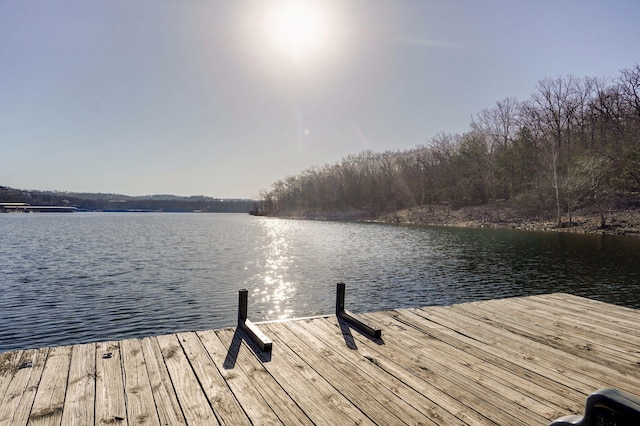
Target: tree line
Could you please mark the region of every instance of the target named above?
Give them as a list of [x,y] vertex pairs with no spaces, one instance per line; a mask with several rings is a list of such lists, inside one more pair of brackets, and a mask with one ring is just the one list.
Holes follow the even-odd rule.
[[202,196],[196,196],[184,197],[167,195],[149,196],[131,196],[112,194],[75,193],[56,191],[41,191],[33,190],[29,191],[10,188],[5,186],[0,186],[0,202],[21,202],[33,205],[56,206],[74,206],[83,211],[152,211],[175,212],[191,212],[195,211],[223,213],[248,213],[251,209],[254,201],[245,199],[219,199]]
[[312,168],[275,182],[270,190],[261,191],[260,213],[270,215],[287,215],[369,217],[416,206],[447,203],[453,208],[477,205],[493,205],[499,220],[499,205],[506,200],[531,216],[552,210],[560,225],[566,213],[570,222],[576,208],[591,207],[599,211],[603,226],[606,212],[615,203],[637,203],[640,192],[640,64],[622,71],[616,78],[574,77],[546,78],[536,83],[536,92],[523,102],[508,97],[473,115],[468,131],[462,134],[438,133],[427,143],[405,151],[363,152],[345,157],[339,163]]

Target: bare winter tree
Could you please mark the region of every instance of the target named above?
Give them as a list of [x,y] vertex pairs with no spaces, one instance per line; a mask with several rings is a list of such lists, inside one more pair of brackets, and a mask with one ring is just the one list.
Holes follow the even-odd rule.
[[636,118],[640,120],[640,64],[636,64],[634,68],[622,70],[619,80],[620,87],[625,101],[632,110]]
[[538,92],[532,95],[532,100],[538,111],[540,122],[545,128],[545,133],[549,136],[551,159],[551,164],[553,171],[553,187],[555,192],[558,215],[558,227],[562,224],[561,220],[560,181],[565,170],[570,151],[571,135],[571,126],[577,104],[575,100],[576,88],[576,79],[570,76],[565,79],[560,78],[541,80],[537,85]]
[[514,186],[515,173],[512,167],[505,158],[519,129],[518,122],[519,104],[515,98],[506,98],[496,102],[496,107],[482,110],[472,118],[471,128],[485,144],[485,148],[488,156],[487,167],[487,176],[490,197],[495,209],[496,216],[499,221],[499,213],[497,201],[500,193],[505,198],[509,196],[508,190],[504,189],[500,190],[499,187],[506,187],[506,182],[510,182],[510,187]]

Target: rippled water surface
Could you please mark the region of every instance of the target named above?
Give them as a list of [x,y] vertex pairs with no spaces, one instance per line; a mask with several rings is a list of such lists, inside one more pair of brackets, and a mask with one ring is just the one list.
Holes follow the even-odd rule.
[[255,321],[329,314],[335,309],[335,284],[343,280],[347,285],[347,307],[355,312],[429,305],[443,305],[475,300],[553,292],[566,292],[640,309],[640,239],[502,230],[395,226],[367,224],[285,220],[229,214],[191,214],[76,213],[70,214],[0,214],[0,350],[118,339],[235,325],[239,288],[249,288],[249,317]]

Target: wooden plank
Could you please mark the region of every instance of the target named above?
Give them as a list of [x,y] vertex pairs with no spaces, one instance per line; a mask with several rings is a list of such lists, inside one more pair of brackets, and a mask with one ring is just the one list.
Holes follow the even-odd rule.
[[[565,414],[564,407],[558,406],[550,402],[551,393],[533,383],[522,381],[515,375],[510,373],[509,369],[504,369],[500,364],[494,362],[495,355],[491,357],[478,357],[474,354],[450,345],[437,339],[428,338],[432,335],[424,333],[418,327],[410,327],[394,333],[391,337],[392,340],[397,339],[398,345],[418,347],[422,345],[421,355],[428,359],[434,359],[443,360],[439,363],[458,373],[471,382],[476,383],[489,390],[483,392],[488,396],[493,395],[493,400],[503,400],[510,405],[510,412],[519,412],[518,417],[530,419],[530,421],[538,423],[540,419],[536,420],[536,415],[548,422]],[[388,313],[371,315],[389,325],[401,325],[402,323]]]
[[570,313],[573,317],[582,318],[587,322],[595,322],[601,324],[604,328],[623,331],[628,329],[630,334],[636,338],[640,338],[640,331],[636,326],[640,314],[640,310],[623,307],[593,300],[569,295],[559,294],[555,295],[542,295],[529,297],[534,302],[553,309],[560,309],[564,312]]
[[4,399],[5,394],[11,382],[14,375],[18,370],[21,362],[23,351],[14,351],[10,352],[0,353],[0,404]]
[[612,321],[630,321],[632,324],[638,315],[638,309],[630,308],[618,305],[611,304],[596,300],[564,293],[553,293],[549,294],[536,296],[544,299],[561,301],[563,304],[579,306],[581,307],[580,311],[585,312],[591,312],[604,314],[605,317],[611,318]]
[[155,337],[146,337],[140,341],[145,360],[149,382],[152,392],[159,421],[163,425],[177,425],[186,424],[183,414],[178,401],[159,346]]
[[[586,384],[590,387],[590,392],[594,391],[594,377],[601,377],[602,373],[593,371],[602,367],[594,363],[579,366],[575,363],[580,359],[561,350],[551,347],[545,342],[530,339],[526,331],[524,336],[517,328],[511,327],[509,322],[505,315],[499,315],[494,319],[491,312],[476,312],[480,308],[475,303],[449,307],[445,311],[432,312],[430,318],[441,323],[455,321],[459,323],[458,327],[464,328],[468,334],[491,345],[495,345],[509,351],[515,351],[533,362],[555,369],[564,375],[572,375],[576,380]],[[584,373],[583,367],[593,367]]]
[[90,425],[94,424],[96,379],[96,343],[76,345],[72,347],[68,381],[61,424],[65,425]]
[[[640,338],[635,338],[632,333],[633,329],[627,328],[622,331],[604,328],[594,321],[577,317],[552,306],[545,306],[544,302],[540,303],[534,301],[528,302],[521,300],[514,300],[506,307],[520,318],[532,322],[532,331],[540,333],[540,328],[552,329],[555,334],[576,345],[591,345],[596,347],[609,357],[616,360],[625,360],[632,364],[636,361],[639,353]],[[640,314],[638,318],[640,324]]]
[[355,407],[329,383],[309,366],[300,355],[293,352],[279,339],[273,339],[272,360],[263,364],[267,370],[313,422],[317,424],[360,424],[365,425],[374,423]]
[[44,367],[49,348],[41,348],[32,350],[20,351],[20,358],[17,365],[14,366],[15,370],[10,382],[6,389],[3,399],[0,403],[0,425],[17,425],[26,424],[28,419],[29,414]]
[[[382,398],[378,398],[380,394],[380,387],[373,381],[368,380],[356,371],[346,368],[340,369],[338,362],[329,363],[327,352],[319,354],[311,347],[300,341],[292,331],[288,328],[286,323],[282,323],[268,326],[267,328],[273,335],[277,335],[292,351],[300,355],[306,363],[329,383],[369,418],[378,423],[385,424],[395,424],[402,421],[394,412],[390,411]],[[426,424],[435,424],[428,419],[424,419]]]
[[[553,328],[549,323],[546,327],[538,326],[533,320],[523,317],[523,313],[515,313],[511,316],[505,314],[511,311],[507,305],[503,305],[501,313],[496,315],[495,309],[491,309],[481,305],[467,305],[454,308],[469,315],[473,315],[477,319],[499,323],[501,328],[538,344],[548,352],[553,350],[575,357],[571,362],[572,368],[576,369],[576,361],[580,361],[579,374],[596,374],[602,372],[598,377],[607,380],[608,385],[614,387],[621,385],[619,381],[633,385],[633,380],[629,382],[628,369],[633,369],[636,360],[620,359],[621,357],[606,352],[600,345],[588,345],[563,333],[552,332]],[[610,376],[619,376],[615,383],[611,383]],[[585,372],[581,367],[587,367],[590,371]]]
[[222,424],[228,424],[239,425],[244,424],[248,425],[251,423],[224,378],[214,364],[207,351],[198,337],[194,332],[182,333],[177,335],[178,339],[205,394],[218,420]]
[[[392,358],[423,380],[434,384],[437,388],[446,393],[456,400],[466,405],[468,410],[478,410],[478,414],[482,414],[488,418],[487,422],[494,422],[500,424],[536,424],[541,422],[540,415],[532,412],[519,405],[516,401],[509,402],[509,397],[505,398],[488,387],[484,384],[485,380],[478,382],[471,376],[462,372],[453,364],[448,350],[428,356],[425,355],[424,345],[430,345],[430,339],[423,343],[404,339],[400,345],[392,342],[388,356]],[[397,323],[387,335],[404,333],[409,329]],[[378,314],[371,316],[379,321],[383,320]],[[402,351],[392,351],[397,347],[401,347]],[[389,329],[392,324],[388,324],[382,328]]]
[[124,385],[121,362],[120,343],[115,341],[97,343],[96,348],[96,390],[95,413],[95,425],[109,425],[113,424],[124,425],[128,424],[127,420],[126,405],[124,393]]
[[[313,424],[307,416],[263,366],[262,361],[255,354],[256,347],[248,344],[240,334],[231,329],[221,329],[223,330],[200,332],[198,333],[205,346],[218,366],[227,378],[226,374],[241,374],[247,377],[270,408],[276,415],[279,421],[284,424],[309,425]],[[219,357],[224,353],[225,357],[221,366]],[[218,347],[215,336],[222,346]],[[242,405],[247,407],[243,401]],[[216,352],[215,356],[212,351]],[[269,362],[268,358],[265,362]]]
[[124,388],[128,421],[132,424],[143,425],[160,425],[159,420],[154,401],[146,367],[146,364],[139,339],[127,339],[120,342],[124,379]]
[[[594,313],[588,305],[583,306],[584,311],[579,311],[574,307],[566,308],[553,301],[538,297],[509,299],[506,308],[511,309],[517,309],[525,313],[539,316],[546,321],[551,321],[559,318],[575,327],[575,332],[581,335],[595,335],[614,340],[618,339],[615,344],[627,342],[631,344],[640,344],[640,332],[637,328],[635,322],[628,322],[612,321]],[[492,301],[487,301],[486,307],[490,306],[495,307],[501,306]],[[640,310],[636,318],[636,323],[640,318]],[[615,311],[616,307],[612,305],[610,311]]]
[[28,424],[33,425],[60,425],[61,423],[66,391],[71,357],[71,346],[63,346],[51,348],[48,355],[44,369],[29,416]]
[[210,425],[219,424],[206,396],[201,387],[177,338],[175,335],[163,335],[156,338],[161,351],[178,400],[187,424],[192,425]]
[[403,324],[407,324],[425,334],[429,338],[453,348],[450,354],[455,357],[460,356],[460,360],[466,360],[468,356],[473,357],[466,363],[482,374],[491,376],[506,385],[511,386],[517,391],[538,400],[540,404],[545,405],[552,409],[565,412],[575,405],[582,406],[584,402],[584,396],[589,390],[586,386],[579,391],[560,383],[564,376],[552,370],[539,368],[535,363],[528,362],[525,357],[515,356],[498,348],[493,347],[463,335],[451,329],[430,321],[420,315],[414,310],[403,310],[385,313]]
[[[405,328],[401,330],[396,330],[392,333],[386,333],[385,343],[396,348],[402,348],[402,352],[410,359],[403,363],[417,375],[427,380],[439,380],[442,388],[448,390],[457,400],[466,396],[462,393],[473,393],[481,401],[478,405],[483,407],[487,414],[494,416],[493,420],[503,424],[543,424],[558,414],[557,410],[550,408],[527,395],[515,392],[512,385],[503,383],[495,379],[493,375],[486,375],[478,372],[472,367],[483,361],[467,355],[463,352],[434,339],[428,340],[424,335],[414,328]],[[395,320],[389,316],[373,315],[368,317],[384,320],[384,324],[393,324]],[[501,418],[506,412],[511,417]]]
[[523,300],[530,299],[545,306],[552,306],[561,309],[565,312],[569,312],[572,316],[584,318],[589,321],[595,320],[602,324],[604,327],[617,328],[618,326],[624,329],[632,329],[635,337],[640,336],[640,330],[635,330],[635,324],[640,314],[640,310],[627,308],[583,298],[577,299],[568,295],[564,298],[562,294],[553,294],[551,295],[541,295],[522,298]]
[[381,370],[403,383],[422,397],[431,402],[424,408],[430,409],[435,417],[443,416],[446,420],[450,414],[460,421],[454,421],[450,424],[484,425],[494,423],[478,411],[471,409],[467,405],[452,397],[435,384],[415,376],[400,363],[386,355],[386,352],[381,352],[377,343],[364,340],[356,343],[354,338],[350,333],[347,337],[343,337],[343,332],[335,318],[314,320],[314,325],[323,331],[323,336],[334,336],[335,340],[344,342],[348,338],[350,344],[357,345],[351,349],[358,352],[361,356]]
[[640,345],[640,331],[637,326],[637,322],[640,322],[640,312],[638,313],[635,324],[608,321],[596,315],[587,307],[585,312],[579,312],[572,309],[567,309],[545,299],[539,298],[529,298],[527,299],[519,299],[513,302],[510,306],[525,308],[528,312],[542,316],[542,318],[549,320],[556,318],[561,318],[565,321],[567,321],[576,328],[576,332],[582,335],[586,335],[596,337],[604,342],[609,341],[613,342],[614,347],[619,347],[620,344],[632,345],[636,347]]
[[[425,398],[421,398],[417,401],[411,397],[415,392],[405,392],[409,389],[405,384],[397,380],[393,380],[389,375],[363,356],[357,351],[348,350],[344,343],[334,338],[330,339],[318,339],[319,334],[313,334],[313,322],[297,321],[283,324],[288,332],[287,344],[291,346],[294,341],[299,345],[305,345],[310,347],[309,352],[314,354],[314,359],[309,358],[309,364],[326,378],[332,377],[331,381],[334,386],[342,385],[343,393],[353,390],[354,398],[348,398],[363,410],[377,423],[432,424],[442,424],[445,420],[443,415],[438,415],[432,410],[426,409],[421,411],[418,407],[423,408],[427,403],[434,404]],[[355,397],[362,393],[360,397],[365,399],[366,403],[361,405]],[[459,420],[450,415],[445,423],[452,423]],[[367,404],[374,404],[374,410],[366,410]],[[379,414],[375,411],[383,407],[384,411]],[[340,380],[347,377],[350,381]],[[387,416],[389,421],[384,420]],[[403,388],[404,392],[399,389]]]
[[[462,421],[451,413],[451,412],[425,397],[422,393],[388,372],[366,355],[366,351],[358,350],[349,350],[345,340],[333,329],[325,329],[322,325],[326,321],[297,321],[293,324],[286,324],[292,331],[307,343],[314,346],[331,363],[338,366],[342,370],[353,370],[377,384],[376,392],[380,392],[380,397],[384,398],[383,403],[391,410],[406,424],[418,423],[422,417],[425,423],[431,421],[437,424],[456,424]],[[324,336],[323,340],[317,337]]]
[[[212,331],[197,333],[200,341],[208,353],[214,364],[239,404],[245,411],[248,418],[252,424],[280,424],[282,423],[272,408],[258,388],[259,383],[255,383],[252,378],[247,376],[243,370],[235,367],[235,359],[232,363],[229,359],[230,354],[224,346],[216,334]],[[233,363],[233,367],[228,365]]]
[[[545,401],[550,402],[564,413],[573,412],[577,414],[584,404],[586,395],[590,392],[590,388],[586,386],[578,390],[561,383],[566,377],[550,369],[546,369],[528,361],[523,357],[517,356],[464,335],[456,331],[429,320],[428,315],[424,316],[422,309],[406,309],[388,312],[390,316],[407,325],[418,329],[431,339],[436,339],[453,347],[472,355],[488,364],[496,365],[507,372],[501,378],[526,391],[536,390],[535,394],[541,395],[545,394],[551,397]],[[483,368],[485,363],[479,365],[480,369],[488,373],[488,369]]]
[[[524,305],[515,300],[501,306],[500,316],[499,320],[504,326],[517,333],[550,346],[560,348],[573,346],[580,348],[594,343],[598,347],[590,354],[594,356],[602,355],[608,361],[623,361],[627,354],[624,350],[632,348],[614,337],[599,335],[596,328],[592,328],[567,314],[555,313],[547,309],[540,311],[541,305],[535,306]],[[469,305],[460,308],[478,317],[486,317],[499,321],[495,315],[496,304],[491,303],[486,305]],[[619,344],[623,350],[618,349]]]
[[[485,316],[474,316],[468,311],[462,312],[463,307],[459,304],[436,311],[431,311],[430,319],[446,324],[455,319],[466,334],[484,342],[518,354],[525,357],[531,361],[553,369],[570,377],[572,381],[582,382],[591,387],[589,393],[604,387],[618,387],[634,394],[635,384],[626,379],[619,381],[622,377],[619,372],[585,359],[580,358],[536,341],[530,339],[515,332],[506,329],[502,318],[497,322]],[[610,377],[618,377],[615,384],[610,382]]]

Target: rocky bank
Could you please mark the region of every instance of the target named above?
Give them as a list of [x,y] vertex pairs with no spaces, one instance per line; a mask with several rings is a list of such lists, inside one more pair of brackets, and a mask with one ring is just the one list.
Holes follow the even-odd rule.
[[640,208],[630,208],[622,210],[608,210],[605,216],[606,226],[600,227],[600,216],[597,211],[585,210],[577,210],[572,216],[571,225],[566,214],[562,217],[562,225],[558,226],[556,215],[552,212],[541,214],[534,216],[523,214],[508,205],[497,206],[477,206],[454,209],[447,205],[428,205],[402,210],[381,216],[375,222],[402,224],[504,228],[547,231],[623,235],[640,237]]

